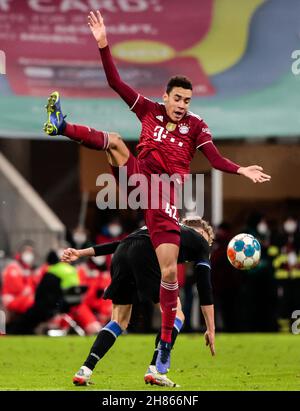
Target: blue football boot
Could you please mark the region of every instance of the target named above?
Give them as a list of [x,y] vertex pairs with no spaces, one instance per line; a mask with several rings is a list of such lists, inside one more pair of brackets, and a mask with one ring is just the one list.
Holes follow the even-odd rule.
[[47,114],[48,118],[46,123],[44,125],[44,130],[48,135],[52,136],[61,135],[63,132],[66,125],[65,118],[67,116],[63,116],[60,103],[60,99],[59,92],[55,91],[50,96],[48,99],[48,102],[46,106]]
[[163,341],[161,340],[158,346],[158,354],[156,362],[156,368],[158,372],[162,374],[166,374],[169,370],[170,366],[170,364],[171,344]]

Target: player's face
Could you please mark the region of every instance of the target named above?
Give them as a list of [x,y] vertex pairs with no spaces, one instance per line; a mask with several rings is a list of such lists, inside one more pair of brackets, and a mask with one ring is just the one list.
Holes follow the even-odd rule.
[[164,94],[163,97],[167,114],[171,120],[177,123],[182,119],[188,110],[192,95],[192,90],[181,88],[183,87],[174,87],[169,94],[167,93]]

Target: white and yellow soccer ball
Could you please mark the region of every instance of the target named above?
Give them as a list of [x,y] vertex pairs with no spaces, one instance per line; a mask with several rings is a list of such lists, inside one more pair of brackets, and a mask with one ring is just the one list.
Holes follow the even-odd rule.
[[230,263],[236,268],[242,270],[248,270],[253,268],[259,263],[261,254],[261,247],[259,242],[253,235],[246,233],[242,233],[233,237],[230,241],[227,248],[227,256]]

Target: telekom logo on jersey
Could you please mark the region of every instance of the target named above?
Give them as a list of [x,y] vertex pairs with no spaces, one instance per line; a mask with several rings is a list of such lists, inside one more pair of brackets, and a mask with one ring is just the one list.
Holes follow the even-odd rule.
[[[169,132],[164,127],[160,126],[156,126],[154,130],[154,141],[162,142],[164,138],[165,139],[166,139]],[[174,137],[171,137],[170,140],[171,143],[173,143],[176,141]],[[183,142],[179,142],[178,145],[180,147],[184,146],[183,145]]]
[[167,137],[168,131],[164,129],[164,128],[160,126],[156,126],[154,130],[154,137],[157,137],[153,140],[156,141],[161,141]]
[[97,195],[96,200],[97,207],[102,210],[107,209],[162,209],[171,217],[176,219],[177,210],[183,210],[187,212],[195,213],[202,217],[204,213],[204,174],[191,175],[187,174],[182,177],[176,173],[170,176],[166,174],[152,174],[150,182],[144,174],[138,173],[128,176],[127,167],[119,167],[118,186],[115,177],[111,174],[102,174],[97,177],[96,186],[101,188]]

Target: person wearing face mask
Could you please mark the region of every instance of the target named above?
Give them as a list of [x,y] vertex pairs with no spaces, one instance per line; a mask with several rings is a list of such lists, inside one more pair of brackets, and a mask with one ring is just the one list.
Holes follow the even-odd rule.
[[295,218],[290,216],[283,222],[283,230],[285,234],[288,238],[286,239],[290,242],[296,240],[297,238],[298,223],[296,219]]
[[35,272],[35,265],[34,267],[35,255],[33,245],[30,241],[23,244],[13,260],[5,266],[2,275],[2,281],[1,294],[2,300],[6,313],[6,317],[8,322],[12,321],[18,317],[33,305],[34,299],[34,294],[38,281],[38,277]]
[[[84,293],[87,291],[87,287],[80,285],[78,272],[72,265],[59,261],[63,251],[60,247],[52,250],[48,253],[47,260],[41,280],[36,289],[33,303],[20,317],[8,324],[7,329],[7,334],[28,335],[43,332],[49,328],[47,323],[59,315],[71,312],[72,307],[80,305],[82,301]],[[37,331],[39,327],[41,330]]]
[[276,283],[274,279],[274,271],[272,265],[272,259],[269,253],[270,246],[271,232],[266,216],[259,211],[253,211],[248,215],[246,226],[242,228],[240,232],[250,234],[257,238],[261,246],[261,257],[258,265],[252,269],[239,272],[240,280],[239,294],[237,298],[238,306],[236,311],[237,315],[238,331],[247,332],[274,332],[278,330],[275,307],[277,302],[277,296]]
[[211,254],[212,280],[214,291],[216,315],[216,325],[218,330],[224,332],[239,332],[239,311],[238,307],[239,303],[239,296],[242,280],[242,274],[240,270],[233,268],[231,264],[228,264],[227,251],[227,246],[233,235],[232,227],[228,222],[224,221],[216,228],[216,239],[215,239]]
[[122,227],[119,223],[115,222],[115,223],[113,222],[109,224],[107,228],[109,233],[112,238],[118,238],[122,233]]
[[265,218],[262,218],[259,222],[256,227],[257,235],[258,240],[265,246],[267,247],[270,245],[270,241],[271,233],[268,223]]
[[79,225],[73,230],[72,235],[72,242],[71,240],[72,245],[73,245],[77,247],[83,247],[87,245],[88,239],[87,230],[83,227]]
[[118,218],[113,218],[109,223],[103,226],[100,233],[96,236],[96,240],[97,244],[102,244],[100,243],[118,240],[122,239],[127,235],[123,233],[123,228],[121,223]]
[[[124,238],[125,238],[127,234],[123,231],[123,228],[119,218],[115,217],[110,220],[109,223],[103,226],[100,233],[96,236],[96,244],[100,244],[107,243],[115,241],[120,241]],[[110,268],[112,256],[108,255],[106,259],[106,264],[108,270]]]

